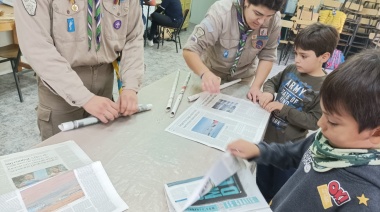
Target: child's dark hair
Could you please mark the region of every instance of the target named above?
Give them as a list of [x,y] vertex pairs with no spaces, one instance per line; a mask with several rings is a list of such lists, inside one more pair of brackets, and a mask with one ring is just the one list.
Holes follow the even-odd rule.
[[254,5],[257,6],[262,5],[272,10],[279,11],[280,11],[283,5],[283,3],[287,0],[248,0],[249,3]]
[[331,56],[337,45],[339,39],[339,35],[337,31],[334,27],[320,23],[314,23],[299,31],[295,39],[294,44],[296,48],[300,48],[306,51],[310,50],[314,51],[317,57],[318,57],[327,52],[329,52]]
[[360,132],[367,129],[374,129],[380,125],[380,50],[369,49],[350,57],[346,62],[342,64],[334,71],[326,77],[320,90],[321,98],[324,107],[327,112],[340,115],[340,111],[344,111],[352,116],[358,124]]

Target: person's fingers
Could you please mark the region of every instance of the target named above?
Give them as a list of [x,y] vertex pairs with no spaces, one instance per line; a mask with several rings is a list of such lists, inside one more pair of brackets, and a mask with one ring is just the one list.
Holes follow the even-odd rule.
[[137,104],[132,102],[131,102],[127,104],[127,107],[125,112],[126,113],[122,114],[126,116],[131,115],[137,112]]
[[126,109],[127,102],[125,98],[119,98],[119,112],[120,114],[124,114]]
[[101,115],[95,116],[103,123],[108,123],[108,120],[104,114],[99,114]]
[[247,96],[249,100],[253,101],[252,100],[252,95],[249,91],[247,95]]

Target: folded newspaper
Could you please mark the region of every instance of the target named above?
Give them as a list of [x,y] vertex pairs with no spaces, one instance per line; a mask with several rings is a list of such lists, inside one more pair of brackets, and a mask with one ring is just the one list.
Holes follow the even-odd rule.
[[115,212],[124,211],[128,209],[127,205],[118,194],[113,186],[100,162],[93,162],[73,140],[62,143],[30,150],[0,157],[1,166],[0,169],[0,211],[4,212],[39,211],[84,211]]
[[165,184],[165,191],[168,207],[170,212],[195,211],[199,212],[220,211],[248,212],[257,211],[264,212],[271,211],[269,207],[258,188],[256,184],[256,179],[254,171],[255,167],[242,160],[235,157],[226,152],[222,157],[209,171],[204,177],[194,178]]

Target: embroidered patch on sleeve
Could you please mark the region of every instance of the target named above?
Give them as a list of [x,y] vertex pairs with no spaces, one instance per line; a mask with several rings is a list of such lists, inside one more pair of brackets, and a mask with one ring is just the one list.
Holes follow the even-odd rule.
[[199,38],[205,35],[205,31],[200,27],[197,27],[197,28],[194,35],[195,37]]
[[25,9],[30,16],[34,16],[36,13],[37,4],[36,0],[22,0],[23,5]]

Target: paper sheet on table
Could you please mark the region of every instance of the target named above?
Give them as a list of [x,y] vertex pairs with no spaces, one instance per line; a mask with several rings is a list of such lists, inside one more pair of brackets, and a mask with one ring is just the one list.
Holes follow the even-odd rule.
[[270,114],[258,105],[246,100],[237,98],[223,94],[212,94],[202,93],[199,99],[195,102],[166,128],[167,131],[172,133],[218,149],[224,151],[227,145],[234,140],[241,138],[252,142],[257,143],[262,140],[269,118]]
[[74,211],[82,211],[85,209],[92,209],[92,211],[123,211],[128,208],[127,204],[122,200],[115,190],[100,162],[93,162],[74,141],[69,141],[58,144],[29,150],[0,157],[1,166],[0,169],[0,203],[0,211],[50,211],[54,210],[59,211],[67,210]]

